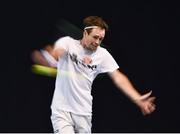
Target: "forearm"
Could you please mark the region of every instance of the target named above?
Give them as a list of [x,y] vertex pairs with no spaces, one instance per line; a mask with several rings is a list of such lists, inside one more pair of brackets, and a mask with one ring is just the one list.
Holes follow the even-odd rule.
[[155,104],[154,106],[153,102],[155,99],[155,97],[150,97],[150,96],[152,92],[152,91],[149,92],[143,95],[142,95],[139,93],[138,92],[133,86],[127,77],[119,71],[117,70],[113,72],[110,75],[113,80],[115,84],[118,88],[119,89],[131,99],[133,103],[135,103],[141,110],[144,115],[152,113],[155,109]]
[[141,96],[139,92],[134,88],[132,84],[126,76],[117,70],[118,71],[111,74],[113,80],[115,84],[118,88],[120,91],[121,91],[129,98],[134,102],[136,102],[136,100],[138,100]]
[[44,57],[48,63],[51,67],[57,67],[57,60],[52,56],[54,55],[52,55],[46,50],[41,50],[41,52]]
[[34,50],[31,55],[31,57],[34,63],[46,66],[49,66],[49,64],[42,54],[39,50]]
[[55,67],[56,69],[57,65],[57,62],[61,56],[64,56],[62,55],[66,52],[65,50],[60,48],[61,49],[55,49],[48,47],[49,48],[42,49],[39,51],[40,50],[35,50],[32,54],[32,60],[37,64],[43,65],[46,66]]

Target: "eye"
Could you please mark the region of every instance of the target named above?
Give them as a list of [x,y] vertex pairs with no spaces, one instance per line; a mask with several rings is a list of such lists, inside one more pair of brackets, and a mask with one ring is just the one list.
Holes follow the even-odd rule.
[[99,38],[100,41],[104,40],[102,39],[104,38]]
[[93,38],[97,40],[99,37],[97,36],[93,36]]
[[104,38],[97,36],[93,36],[93,38],[97,40],[98,38],[101,42],[103,39]]

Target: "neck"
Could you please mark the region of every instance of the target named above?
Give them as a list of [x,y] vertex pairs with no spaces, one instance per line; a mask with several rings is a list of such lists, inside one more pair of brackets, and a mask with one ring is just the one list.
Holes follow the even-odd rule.
[[84,39],[82,39],[81,38],[80,43],[83,47],[84,48],[86,48],[86,44],[85,46],[86,43]]

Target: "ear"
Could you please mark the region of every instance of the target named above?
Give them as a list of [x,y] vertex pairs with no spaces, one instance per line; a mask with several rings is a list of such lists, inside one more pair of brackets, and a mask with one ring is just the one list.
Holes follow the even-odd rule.
[[88,34],[86,30],[84,30],[83,35],[83,36],[87,36]]

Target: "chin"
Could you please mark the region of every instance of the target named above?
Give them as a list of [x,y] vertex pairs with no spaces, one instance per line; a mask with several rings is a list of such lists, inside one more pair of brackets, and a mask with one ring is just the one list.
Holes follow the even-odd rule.
[[85,48],[91,51],[96,51],[97,49],[97,47],[87,47]]
[[96,51],[98,49],[96,48],[90,48],[91,51]]
[[96,51],[97,49],[97,47],[92,47],[90,48],[92,51]]

